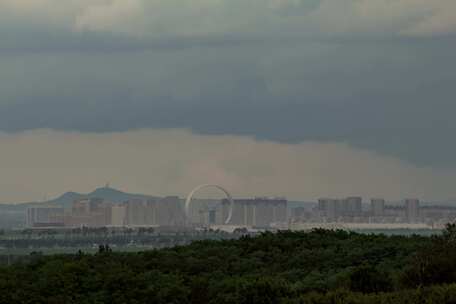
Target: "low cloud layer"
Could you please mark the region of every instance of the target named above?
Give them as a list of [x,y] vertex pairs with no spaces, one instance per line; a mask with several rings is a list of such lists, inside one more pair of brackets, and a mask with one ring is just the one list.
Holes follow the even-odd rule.
[[423,166],[456,167],[456,144],[451,139],[456,128],[454,95],[455,41],[429,42],[357,42],[349,43],[305,42],[290,44],[254,44],[244,43],[205,45],[156,51],[146,50],[128,50],[120,52],[50,51],[0,56],[0,130],[12,132],[41,128],[88,132],[109,132],[126,131],[142,128],[186,128],[202,134],[223,134],[246,135],[261,139],[292,143],[307,141],[322,142],[344,142],[352,146],[399,158]]
[[202,35],[210,33],[281,32],[284,28],[290,31],[328,33],[389,33],[410,35],[448,34],[456,31],[456,6],[453,0],[436,0],[432,1],[422,0],[361,0],[253,0],[249,1],[237,0],[81,0],[59,1],[55,0],[0,0],[1,15],[36,24],[55,25],[79,31],[106,31],[148,36],[177,35]]
[[184,196],[195,186],[202,183],[217,183],[226,187],[236,196],[273,195],[286,196],[290,199],[315,199],[322,196],[362,195],[366,198],[382,196],[392,200],[411,196],[426,199],[442,199],[456,196],[452,182],[456,177],[456,171],[435,170],[430,168],[418,168],[394,158],[383,157],[377,154],[355,149],[341,143],[326,143],[281,144],[267,141],[257,141],[248,137],[226,136],[200,136],[184,130],[143,130],[131,132],[96,134],[69,133],[44,130],[37,130],[18,134],[0,134],[0,144],[2,148],[0,186],[1,202],[29,201],[57,195],[66,190],[87,192],[109,181],[112,186],[128,191],[159,195],[177,194]]

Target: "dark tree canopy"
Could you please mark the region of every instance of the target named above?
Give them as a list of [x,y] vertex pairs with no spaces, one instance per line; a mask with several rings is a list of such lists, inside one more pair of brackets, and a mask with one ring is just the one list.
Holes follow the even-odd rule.
[[315,230],[311,232],[292,232],[264,233],[257,237],[244,236],[237,240],[197,241],[189,245],[137,253],[123,253],[113,252],[108,244],[100,245],[98,253],[93,255],[80,252],[73,255],[62,255],[46,256],[36,253],[26,262],[0,268],[0,303],[215,303],[414,303],[418,299],[430,299],[421,303],[448,303],[456,298],[456,266],[456,239],[454,226],[449,226],[445,233],[436,237],[370,235],[341,231]]

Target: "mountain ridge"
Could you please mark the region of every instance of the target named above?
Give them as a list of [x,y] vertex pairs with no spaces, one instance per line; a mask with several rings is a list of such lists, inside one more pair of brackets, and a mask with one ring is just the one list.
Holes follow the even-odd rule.
[[133,199],[150,199],[159,198],[159,197],[150,195],[131,193],[125,192],[107,186],[105,187],[98,188],[91,192],[87,193],[81,193],[70,191],[66,192],[59,196],[53,199],[47,201],[41,202],[33,202],[18,204],[24,206],[44,206],[42,205],[51,206],[61,206],[67,208],[76,200],[85,199],[100,198],[117,204]]

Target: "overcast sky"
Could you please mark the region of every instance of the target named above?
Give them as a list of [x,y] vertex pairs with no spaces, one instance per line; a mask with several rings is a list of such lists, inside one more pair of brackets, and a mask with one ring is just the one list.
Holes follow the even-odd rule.
[[294,199],[314,199],[320,196],[362,195],[398,199],[408,196],[430,199],[455,198],[456,164],[455,118],[456,48],[456,0],[91,0],[0,0],[0,188],[0,202],[35,200],[70,190],[86,192],[107,181],[124,190],[159,195],[188,193],[197,183],[218,182],[230,189],[234,195],[284,195]]

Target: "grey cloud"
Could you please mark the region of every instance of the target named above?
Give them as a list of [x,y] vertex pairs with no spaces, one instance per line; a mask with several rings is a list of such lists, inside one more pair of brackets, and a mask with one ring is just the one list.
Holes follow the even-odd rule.
[[212,34],[221,35],[235,33],[265,34],[270,33],[277,35],[285,33],[350,34],[354,33],[419,36],[454,33],[456,29],[456,23],[453,18],[455,5],[453,0],[437,0],[430,2],[426,0],[401,0],[392,2],[388,0],[343,0],[339,1],[329,0],[223,0],[219,1],[197,0],[186,1],[174,0],[86,0],[72,1],[42,0],[33,2],[25,0],[0,0],[0,24],[12,28],[30,25],[34,28],[53,28],[84,32],[108,32],[125,34],[140,37],[197,37]]
[[[168,50],[200,46],[217,46],[255,43],[267,45],[284,43],[291,44],[304,41],[335,41],[347,43],[361,41],[407,40],[413,37],[421,39],[447,35],[451,36],[456,33],[456,24],[452,23],[450,18],[454,2],[450,0],[437,0],[432,2],[419,0],[403,0],[392,3],[386,0],[375,1],[292,0],[253,0],[249,1],[237,0],[210,1],[204,0],[181,1],[177,0],[116,0],[68,1],[44,0],[36,2],[21,0],[0,0],[0,52],[67,52],[90,51],[106,52],[121,51]],[[441,24],[436,23],[441,13],[443,15]],[[432,29],[425,29],[428,23]],[[420,29],[424,31],[423,35],[419,35]],[[450,22],[447,27],[442,24]]]
[[51,30],[47,31],[30,29],[24,30],[23,29],[12,32],[0,30],[0,54],[12,54],[59,53],[65,52],[74,53],[80,52],[99,53],[127,52],[158,51],[170,51],[202,46],[211,47],[216,47],[246,44],[260,44],[271,38],[266,38],[243,35],[214,35],[195,37],[167,37],[152,39],[144,39],[118,34],[86,32],[82,33],[76,32],[70,32],[59,30]]
[[[308,140],[337,140],[395,155],[421,163],[452,164],[454,147],[447,139],[455,124],[452,118],[454,107],[452,101],[454,81],[452,43],[431,41],[407,44],[402,42],[377,44],[306,43],[262,49],[254,45],[206,48],[202,47],[162,53],[150,52],[111,54],[44,54],[3,58],[2,65],[7,67],[8,73],[1,73],[3,97],[0,116],[0,129],[11,131],[38,128],[49,128],[92,131],[118,131],[144,127],[180,127],[191,128],[204,133],[225,133],[253,135],[262,138],[296,142]],[[436,145],[444,148],[431,151]]]
[[[132,30],[118,31],[115,24],[107,23],[112,27],[90,28],[90,24],[99,20],[95,14],[77,31],[73,28],[75,20],[86,11],[83,6],[64,12],[62,17],[43,27],[16,23],[12,28],[0,27],[0,42],[0,130],[11,132],[40,128],[94,132],[126,131],[141,128],[187,128],[203,134],[236,134],[289,143],[298,143],[307,141],[344,142],[352,146],[402,158],[419,165],[456,166],[456,145],[450,140],[456,128],[454,96],[456,38],[452,34],[435,36],[405,35],[400,33],[416,22],[424,22],[428,13],[452,3],[441,0],[427,8],[422,0],[403,0],[397,2],[394,29],[384,22],[389,12],[383,0],[370,7],[367,1],[340,1],[351,14],[358,14],[353,23],[346,24],[342,34],[333,30],[343,16],[319,30],[319,26],[311,24],[307,27],[300,21],[304,11],[308,19],[335,14],[331,1],[313,2],[310,7],[300,8],[307,1],[263,1],[263,6],[248,5],[245,1],[223,2],[221,7],[214,6],[214,2],[200,0],[199,5],[208,22],[195,25],[196,31],[185,32],[185,22],[173,24],[159,18],[158,23],[165,22],[159,34],[135,35]],[[233,29],[228,17],[237,12],[243,11],[239,18],[246,21],[255,11],[274,20],[263,28],[260,18],[254,19],[250,28]],[[186,6],[182,11],[154,0],[151,6],[162,7],[173,18],[183,15],[185,21],[199,11]],[[358,31],[368,22],[374,8],[384,10],[365,31]],[[217,20],[217,14],[221,14],[221,25],[212,31],[203,30]],[[356,2],[363,6],[365,14],[359,17],[359,10],[352,11]],[[150,28],[146,20],[136,26]],[[403,9],[407,7],[415,8],[411,15]],[[378,24],[381,30],[374,31]]]

